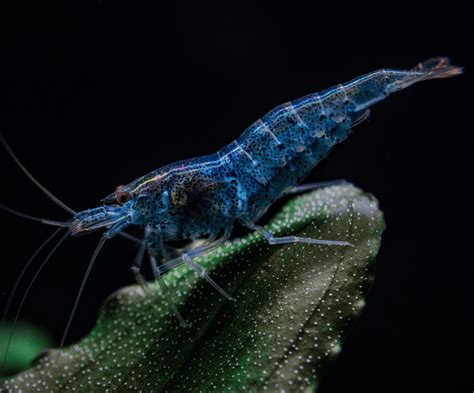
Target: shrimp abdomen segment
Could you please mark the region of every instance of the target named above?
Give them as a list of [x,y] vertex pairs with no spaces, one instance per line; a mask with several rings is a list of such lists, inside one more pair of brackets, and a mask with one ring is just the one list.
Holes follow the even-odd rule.
[[[310,150],[320,152],[322,147],[326,146],[330,148],[333,142],[338,142],[347,135],[341,134],[342,130],[350,131],[353,122],[361,116],[367,108],[382,100],[392,93],[419,81],[435,78],[443,78],[453,76],[462,72],[462,68],[451,66],[447,58],[435,58],[422,63],[410,70],[391,70],[383,69],[361,76],[343,84],[338,85],[318,93],[311,94],[290,102],[277,106],[248,128],[238,140],[239,145],[253,157],[255,161],[264,165],[281,166],[285,165],[294,152],[306,151]],[[320,155],[316,154],[315,159]]]
[[231,151],[235,151],[232,167],[237,168],[236,175],[244,186],[251,204],[264,206],[286,192],[291,186],[300,182],[317,163],[329,153],[333,146],[346,138],[354,125],[359,124],[361,120],[367,117],[367,108],[387,97],[391,93],[402,89],[422,80],[449,77],[461,73],[462,69],[450,65],[448,60],[443,57],[424,62],[410,70],[380,70],[364,75],[346,83],[335,86],[320,93],[311,94],[290,102],[277,106],[252,125],[234,142]]
[[[424,80],[446,78],[452,77],[461,74],[463,71],[462,67],[452,66],[448,58],[434,58],[420,63],[410,70],[399,70],[383,69],[364,75],[342,85],[349,99],[353,103],[352,111],[359,111],[365,109],[383,99],[392,93],[403,89],[413,84]],[[330,88],[327,92],[328,98],[334,95]]]

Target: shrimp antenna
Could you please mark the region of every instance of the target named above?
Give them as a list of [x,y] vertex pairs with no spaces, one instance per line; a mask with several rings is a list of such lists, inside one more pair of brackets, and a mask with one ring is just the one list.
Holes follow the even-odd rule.
[[8,298],[3,315],[2,321],[2,325],[5,323],[11,304],[17,289],[24,275],[28,269],[31,264],[37,256],[55,236],[60,232],[62,228],[59,228],[54,231],[54,233],[47,238],[34,253],[29,259],[22,269],[14,284],[13,288]]
[[106,235],[103,235],[92,256],[82,281],[78,292],[75,301],[74,305],[71,312],[65,329],[60,343],[59,349],[63,348],[65,341],[75,314],[86,282],[89,276],[96,259],[106,240],[108,239]]
[[[38,222],[48,225],[59,227],[70,227],[70,223],[66,222],[62,222],[53,220],[45,219],[23,213],[2,204],[0,204],[0,209],[9,213],[16,216]],[[117,234],[135,243],[140,244],[142,240],[128,233],[123,231]]]
[[71,208],[65,204],[60,200],[40,183],[26,168],[21,162],[10,147],[1,133],[0,134],[0,141],[14,161],[19,167],[34,184],[41,190],[46,194],[46,196],[59,206],[73,215],[77,213]]
[[45,219],[29,215],[18,211],[2,204],[0,204],[0,210],[3,210],[13,215],[17,216],[34,221],[40,222],[47,225],[62,227],[69,227],[70,225],[69,223],[65,222],[61,222],[53,220]]
[[[62,229],[63,228],[59,228],[54,231],[54,233],[47,238],[33,254],[23,268],[21,272],[16,280],[8,298],[6,304],[3,315],[1,325],[5,325],[7,317],[9,311],[19,285],[24,275],[30,266],[37,256]],[[6,361],[7,352],[8,350],[8,345],[5,351],[5,357],[4,361]],[[12,334],[13,332],[13,326],[12,328]],[[3,368],[4,362],[3,364],[1,368]]]
[[[37,278],[51,257],[56,251],[63,242],[70,234],[70,230],[63,235],[41,264],[37,270],[35,274],[31,280],[23,296],[19,305],[13,321],[8,340],[5,348],[5,352],[3,362],[3,366],[5,366],[8,354],[9,349],[12,339],[15,327],[18,320],[24,304],[27,297],[31,289]],[[43,248],[62,228],[60,228],[39,248]],[[39,250],[35,254],[39,253]]]
[[[14,161],[19,167],[35,185],[39,188],[54,202],[62,208],[72,214],[74,215],[78,212],[75,211],[60,200],[40,183],[26,168],[21,162],[15,154],[9,145],[6,141],[2,133],[0,133],[0,141]],[[63,223],[52,220],[43,219],[32,216],[19,212],[4,205],[0,203],[0,209],[23,218],[41,222],[45,224],[56,226],[70,226],[66,223]],[[142,241],[141,240],[125,232],[120,232],[119,235],[138,244]]]

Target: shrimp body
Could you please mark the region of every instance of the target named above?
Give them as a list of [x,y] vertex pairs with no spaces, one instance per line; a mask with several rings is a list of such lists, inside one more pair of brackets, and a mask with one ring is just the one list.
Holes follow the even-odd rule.
[[[460,73],[460,68],[451,66],[445,58],[428,60],[409,71],[379,70],[323,91],[278,106],[251,125],[242,135],[215,154],[178,162],[159,169],[121,188],[120,192],[130,196],[127,211],[132,211],[129,222],[151,228],[161,242],[186,239],[193,239],[208,235],[213,239],[221,232],[229,234],[236,222],[247,224],[256,222],[272,203],[283,196],[304,179],[314,166],[322,160],[336,144],[344,140],[355,126],[367,116],[367,108],[394,92],[425,79],[448,77]],[[115,193],[104,200],[109,203],[117,198]]]
[[[301,242],[316,244],[347,246],[351,244],[343,240],[324,240],[290,236],[274,237],[272,233],[256,224],[259,219],[271,205],[303,180],[307,175],[331,150],[333,146],[347,138],[353,127],[363,121],[368,116],[368,108],[392,93],[422,80],[455,76],[462,73],[462,68],[451,66],[447,58],[435,58],[420,64],[408,71],[390,70],[379,70],[323,91],[278,106],[253,124],[238,138],[214,154],[174,163],[156,170],[118,189],[103,200],[103,206],[77,213],[65,205],[36,181],[21,164],[3,139],[1,141],[24,172],[54,201],[74,215],[65,225],[69,234],[85,234],[103,228],[107,229],[90,263],[92,265],[105,240],[119,234],[130,237],[122,232],[128,225],[144,226],[144,238],[139,240],[140,248],[132,270],[140,283],[145,282],[139,271],[146,251],[155,277],[160,280],[161,274],[185,262],[202,276],[224,296],[232,298],[212,280],[202,267],[194,262],[193,258],[211,250],[229,238],[236,223],[262,233],[270,244]],[[169,245],[173,241],[191,241],[200,238],[206,239],[199,245],[184,250]],[[55,224],[51,221],[35,218],[41,222]]]
[[[17,319],[24,301],[34,281],[51,256],[68,235],[86,234],[102,228],[106,230],[89,263],[61,342],[62,347],[86,281],[99,252],[107,239],[119,234],[141,244],[131,270],[140,284],[145,282],[140,272],[143,259],[147,253],[155,279],[166,289],[160,275],[185,262],[227,299],[232,297],[218,285],[194,259],[216,247],[229,238],[236,223],[262,233],[270,245],[300,242],[334,246],[351,246],[347,241],[316,239],[292,236],[276,237],[268,230],[257,225],[257,221],[274,202],[292,190],[331,150],[333,146],[347,138],[353,127],[362,122],[368,115],[368,108],[391,94],[421,80],[450,77],[462,73],[462,68],[451,66],[447,58],[435,58],[422,63],[409,71],[379,70],[323,91],[278,106],[251,125],[241,136],[214,154],[174,163],[156,170],[124,186],[119,186],[114,193],[103,199],[104,205],[78,213],[62,202],[36,180],[21,163],[0,134],[0,141],[21,169],[50,199],[74,216],[67,222],[47,220],[21,213],[0,204],[0,209],[27,218],[47,224],[68,228],[66,232],[40,266],[25,292],[16,315]],[[57,235],[61,227],[41,246],[24,267],[7,302],[4,321],[21,278],[39,251]],[[144,227],[144,238],[140,239],[122,232],[131,224]],[[184,249],[170,246],[170,242],[188,240],[191,246]],[[171,303],[178,319],[184,321],[175,305]],[[197,247],[191,241],[203,237],[203,241]],[[309,188],[301,185],[299,190]]]

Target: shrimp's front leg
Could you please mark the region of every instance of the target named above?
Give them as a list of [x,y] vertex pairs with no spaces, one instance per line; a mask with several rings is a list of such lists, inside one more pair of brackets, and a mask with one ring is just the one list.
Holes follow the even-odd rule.
[[323,245],[349,246],[353,245],[349,242],[345,241],[329,240],[308,238],[304,237],[290,236],[276,237],[269,231],[263,227],[255,224],[248,220],[241,220],[242,224],[246,227],[250,229],[254,230],[263,234],[268,243],[272,245],[294,243],[305,243]]
[[179,312],[172,297],[172,295],[159,273],[156,260],[159,254],[160,257],[166,253],[161,237],[149,227],[145,227],[145,232],[144,239],[140,242],[140,246],[131,269],[137,282],[143,289],[144,293],[148,293],[151,291],[150,287],[141,272],[141,267],[145,253],[147,250],[153,274],[155,279],[158,283],[164,294],[168,297],[170,305],[174,312],[177,318],[183,325],[187,325],[185,321]]
[[351,184],[351,183],[344,179],[337,179],[333,180],[330,180],[318,182],[302,184],[295,186],[290,190],[288,194],[298,194],[309,191],[325,187],[329,187],[339,185],[346,185]]
[[188,264],[189,266],[203,278],[222,295],[229,300],[236,300],[231,296],[214,281],[203,267],[192,260],[213,250],[226,241],[230,236],[231,230],[226,230],[221,238],[193,249],[172,260],[165,263],[157,267],[156,271],[160,275],[184,263]]
[[141,267],[144,255],[145,252],[147,247],[145,238],[140,244],[139,249],[136,256],[133,264],[131,268],[131,270],[134,276],[136,281],[142,288],[145,292],[148,288],[148,285],[144,277],[141,272]]
[[158,264],[156,258],[149,251],[149,258],[151,269],[155,278],[157,281],[163,292],[167,297],[170,305],[175,315],[182,325],[186,326],[188,325],[177,308],[175,300],[173,297],[171,292],[159,272],[158,268]]
[[145,253],[149,246],[149,241],[151,230],[149,227],[145,227],[144,238],[140,242],[139,248],[133,264],[131,270],[134,276],[136,281],[142,288],[145,292],[149,289],[148,284],[141,272],[141,268],[144,256]]

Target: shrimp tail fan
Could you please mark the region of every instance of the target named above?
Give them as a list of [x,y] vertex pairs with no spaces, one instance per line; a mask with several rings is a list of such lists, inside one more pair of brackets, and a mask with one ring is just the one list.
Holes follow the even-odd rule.
[[415,67],[408,71],[404,71],[400,72],[400,76],[393,82],[388,85],[386,91],[390,93],[404,89],[418,82],[433,79],[439,79],[453,77],[463,73],[463,68],[451,64],[449,59],[445,57],[439,57],[435,58],[432,58],[416,65]]
[[434,79],[447,78],[459,75],[463,73],[463,68],[451,64],[449,59],[445,57],[439,57],[435,58],[432,58],[416,65],[411,71],[419,73],[420,72],[424,74],[417,80],[422,81],[420,80]]

